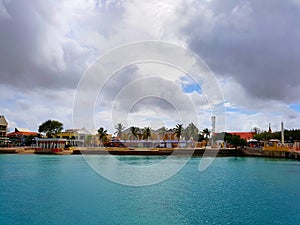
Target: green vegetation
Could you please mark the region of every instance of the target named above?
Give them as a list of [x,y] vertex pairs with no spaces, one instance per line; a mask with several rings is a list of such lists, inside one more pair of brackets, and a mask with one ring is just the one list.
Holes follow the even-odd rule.
[[235,148],[240,147],[246,146],[247,145],[247,141],[239,136],[230,134],[225,132],[224,139],[225,142],[229,144],[234,146]]
[[[159,134],[160,138],[164,140],[170,139],[172,134],[172,139],[176,138],[178,142],[181,138],[187,141],[192,140],[200,142],[204,141],[208,142],[211,137],[211,131],[207,128],[200,131],[195,124],[191,122],[184,129],[183,124],[178,124],[173,128],[169,129],[165,127],[159,128],[156,132],[156,134]],[[63,125],[61,122],[54,120],[48,120],[40,125],[38,131],[45,133],[48,138],[53,138],[57,137],[58,133],[63,130]],[[218,140],[224,140],[228,144],[236,147],[241,146],[246,146],[247,142],[239,136],[224,132],[213,135],[214,143]],[[150,137],[151,139],[152,131],[150,127],[139,128],[135,126],[130,126],[130,133],[128,137],[132,140],[149,140]],[[251,130],[257,133],[252,137],[259,141],[266,141],[272,139],[281,139],[281,131],[273,132],[261,131],[260,128],[255,127]],[[285,136],[285,142],[291,142],[300,140],[300,129],[294,129],[290,130],[285,130],[284,134]],[[102,126],[98,130],[99,140],[104,144],[109,142],[108,137],[107,131]],[[126,127],[121,123],[119,123],[114,126],[115,130],[115,134],[118,138],[122,139],[122,134]],[[25,141],[29,143],[32,137],[27,137],[29,138]],[[88,142],[91,142],[91,138],[90,136]]]
[[225,132],[221,133],[218,133],[214,138],[214,140],[225,140],[223,141],[227,143],[227,145],[231,145],[235,147],[235,148],[240,147],[247,146],[247,141],[239,136],[237,135],[233,135],[229,133]]
[[[272,132],[272,133],[265,131],[264,132],[258,133],[253,136],[253,138],[259,141],[264,141],[272,139],[281,139],[281,133],[280,131],[276,132]],[[284,131],[284,135],[285,141],[290,142],[292,142],[296,140],[300,140],[300,129],[294,129],[290,130],[286,130]]]
[[133,138],[138,139],[139,130],[141,130],[137,127],[133,126],[131,127],[130,128],[131,136],[131,140]]
[[39,127],[38,131],[42,133],[45,133],[48,138],[56,138],[59,132],[60,133],[63,129],[63,124],[61,122],[54,120],[47,120],[46,122],[42,123]]
[[103,145],[107,145],[106,144],[108,141],[108,137],[107,130],[106,130],[102,127],[101,126],[98,130],[99,139],[102,143]]
[[183,130],[183,125],[181,124],[177,124],[175,128],[174,129],[174,134],[175,134],[178,141],[179,141]]
[[122,133],[125,129],[127,127],[123,126],[123,124],[122,123],[118,123],[115,127],[116,131],[114,134],[116,134],[121,140],[122,138]]
[[205,128],[202,132],[202,134],[204,138],[204,140],[208,140],[210,136],[210,132],[208,128]]
[[143,139],[145,140],[151,137],[151,131],[150,127],[145,127],[143,130]]

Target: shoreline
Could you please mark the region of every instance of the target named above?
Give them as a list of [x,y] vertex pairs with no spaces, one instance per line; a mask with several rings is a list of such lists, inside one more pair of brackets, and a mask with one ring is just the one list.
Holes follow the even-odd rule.
[[241,149],[227,148],[221,149],[187,148],[173,149],[175,148],[156,148],[152,149],[144,148],[133,149],[129,148],[99,147],[86,147],[74,148],[70,150],[65,150],[61,152],[57,153],[46,153],[48,152],[40,153],[36,153],[34,147],[0,147],[0,154],[45,154],[68,155],[105,155],[109,154],[112,155],[121,155],[160,156],[166,156],[171,155],[182,156],[205,157],[250,157],[271,158],[292,159],[296,160],[300,160],[300,152],[282,151],[274,151],[264,150],[258,151],[257,149],[245,148]]

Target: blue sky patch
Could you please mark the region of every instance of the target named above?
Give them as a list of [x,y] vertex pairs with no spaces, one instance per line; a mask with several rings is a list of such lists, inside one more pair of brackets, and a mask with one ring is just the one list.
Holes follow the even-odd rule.
[[288,106],[290,107],[288,108],[290,108],[298,112],[300,112],[300,104],[292,104]]
[[199,93],[200,95],[202,92],[201,87],[190,78],[184,77],[181,78],[181,79],[183,83],[182,84],[182,88],[185,93],[191,93],[195,91]]
[[186,85],[182,85],[184,86],[182,87],[184,92],[189,93],[191,93],[195,91],[201,94],[202,93],[201,89],[198,84],[190,84]]

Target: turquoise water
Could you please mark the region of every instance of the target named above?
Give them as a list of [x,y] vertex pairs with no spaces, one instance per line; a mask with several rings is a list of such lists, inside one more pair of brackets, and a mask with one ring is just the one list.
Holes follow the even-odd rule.
[[[0,224],[7,224],[147,224],[300,224],[300,161],[272,160],[253,158],[217,158],[207,170],[200,173],[198,169],[200,158],[192,158],[184,168],[174,176],[165,181],[154,185],[142,187],[133,187],[120,185],[107,180],[93,171],[81,156],[16,155],[0,155]],[[123,162],[144,164],[145,161],[155,163],[163,159],[159,157],[131,157],[127,156],[122,158]]]

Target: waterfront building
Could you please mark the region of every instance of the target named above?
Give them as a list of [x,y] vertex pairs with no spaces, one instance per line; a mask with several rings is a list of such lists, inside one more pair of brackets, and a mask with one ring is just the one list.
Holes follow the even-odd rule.
[[3,115],[0,115],[0,146],[3,146],[8,144],[7,131],[8,123]]
[[67,140],[65,139],[53,138],[35,138],[35,153],[38,154],[56,154],[63,153],[67,143]]
[[32,139],[32,138],[40,136],[39,135],[39,133],[27,130],[28,129],[20,128],[15,128],[15,131],[7,134],[7,136],[9,139],[11,144],[15,146],[27,145],[31,145]]
[[80,128],[82,129],[68,129],[58,134],[58,138],[70,140],[76,140],[78,145],[81,146],[91,146],[95,145],[96,138],[95,135],[94,135],[86,129],[84,128]]
[[247,141],[251,140],[256,133],[257,132],[229,132],[229,134],[240,136],[240,138],[245,139]]

